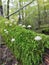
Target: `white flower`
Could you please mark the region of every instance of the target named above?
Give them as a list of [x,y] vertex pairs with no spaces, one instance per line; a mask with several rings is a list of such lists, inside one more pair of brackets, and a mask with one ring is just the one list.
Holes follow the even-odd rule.
[[4,31],[7,35],[8,33],[7,29],[4,29]]
[[12,37],[11,42],[14,42],[15,40],[15,38],[13,38]]
[[19,26],[22,26],[22,24],[19,24]]
[[25,28],[27,26],[23,25],[21,26]]
[[15,65],[18,65],[16,62]]
[[10,22],[6,21],[5,24],[8,24]]
[[7,34],[8,34],[8,31],[4,32]]
[[5,32],[8,30],[4,29],[4,33]]
[[9,26],[12,26],[12,24],[9,24]]
[[16,24],[16,22],[13,23]]
[[12,23],[13,23],[13,21],[9,21]]
[[26,26],[29,28],[31,28],[31,25]]
[[15,19],[11,19],[12,23],[14,20]]
[[14,21],[14,19],[10,19],[12,20],[9,22],[13,23]]
[[11,10],[8,11],[11,12]]
[[35,39],[37,41],[42,40],[42,39],[40,36],[36,36]]
[[44,0],[45,3],[47,0]]

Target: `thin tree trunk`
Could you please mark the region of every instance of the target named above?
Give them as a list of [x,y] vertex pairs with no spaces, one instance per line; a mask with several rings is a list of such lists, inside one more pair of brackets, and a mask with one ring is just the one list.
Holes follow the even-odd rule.
[[2,5],[2,1],[0,0],[0,15],[3,15],[3,10]]
[[45,4],[44,0],[43,0],[44,10],[44,23],[48,21],[46,21],[47,15],[46,8],[44,4]]
[[[24,20],[24,7],[22,10],[22,20]],[[23,3],[22,1],[22,5],[23,7]]]
[[[9,4],[10,0],[8,0],[7,3],[7,17],[9,15]],[[10,19],[9,18],[9,17],[6,18]]]
[[[21,23],[21,11],[19,11],[19,17],[18,24]],[[19,1],[19,7],[17,8],[21,8],[21,4],[20,0]]]
[[17,13],[24,8],[31,4],[33,1],[30,2],[24,6],[17,10],[11,14],[6,17],[12,16],[12,15]]
[[41,25],[40,16],[40,8],[38,0],[37,0],[38,8],[38,27],[40,30],[40,23]]

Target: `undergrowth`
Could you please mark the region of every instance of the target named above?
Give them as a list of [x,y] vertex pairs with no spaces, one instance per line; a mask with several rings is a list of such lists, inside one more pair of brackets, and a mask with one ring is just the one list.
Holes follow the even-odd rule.
[[[49,48],[49,36],[43,35],[45,34],[40,34],[36,33],[33,31],[27,30],[21,27],[14,24],[14,22],[11,23],[11,22],[6,19],[5,19],[2,17],[0,17],[0,33],[2,36],[6,44],[10,49],[12,51],[16,58],[22,62],[22,65],[40,65],[38,64],[42,62],[42,55],[44,52],[44,47],[45,47]],[[42,39],[38,41],[36,40],[35,39],[36,36],[40,36]],[[9,22],[10,23],[5,23],[5,22]],[[11,26],[9,25],[12,24]],[[13,40],[13,41],[12,42],[12,40]]]

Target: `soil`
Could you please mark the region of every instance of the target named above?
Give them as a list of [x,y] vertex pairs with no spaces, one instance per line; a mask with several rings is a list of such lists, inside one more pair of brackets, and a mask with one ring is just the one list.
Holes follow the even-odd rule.
[[18,62],[12,53],[5,44],[1,44],[0,47],[0,65],[17,65],[18,63]]

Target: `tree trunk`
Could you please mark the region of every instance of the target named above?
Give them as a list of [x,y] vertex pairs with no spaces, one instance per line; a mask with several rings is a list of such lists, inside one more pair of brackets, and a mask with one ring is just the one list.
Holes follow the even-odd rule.
[[[18,24],[21,23],[21,11],[19,11],[19,17]],[[21,6],[21,1],[19,0],[19,7],[18,7],[20,10]]]
[[33,1],[30,2],[24,6],[17,10],[11,14],[6,17],[9,17],[17,13],[24,8],[31,4]]
[[2,1],[0,0],[0,15],[3,16],[3,10],[2,5]]
[[43,0],[44,12],[44,24],[46,22],[47,24],[47,19],[46,21],[47,15],[46,8],[44,4],[45,4],[44,0]]
[[38,8],[38,27],[40,30],[40,23],[41,25],[40,16],[40,10],[39,1],[37,0]]
[[[9,4],[10,0],[8,0],[7,3],[7,17],[9,15]],[[10,19],[9,18],[9,17],[6,18]]]

